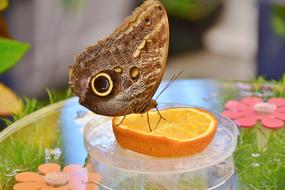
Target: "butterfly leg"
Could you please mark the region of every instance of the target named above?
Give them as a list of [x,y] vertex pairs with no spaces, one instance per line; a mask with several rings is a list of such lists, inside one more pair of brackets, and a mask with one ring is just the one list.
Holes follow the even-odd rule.
[[154,129],[155,130],[158,126],[161,120],[162,119],[166,121],[166,120],[161,114],[159,111],[159,110],[156,106],[156,109],[160,117]]
[[165,120],[166,122],[166,118],[163,117],[160,112],[158,108],[156,106],[156,109],[161,119]]
[[147,119],[148,125],[150,132],[152,132],[152,129],[150,124],[149,113],[147,112],[146,111],[147,115]]
[[122,120],[121,120],[119,124],[115,125],[117,126],[121,125],[126,117],[126,116],[125,114]]
[[154,129],[155,130],[158,126],[162,118],[161,116],[159,119],[159,120],[156,125]]
[[[128,114],[125,114],[122,120],[121,120],[119,124],[117,124],[117,126],[122,124],[124,120]],[[129,113],[131,107],[129,105],[126,111],[126,113]]]

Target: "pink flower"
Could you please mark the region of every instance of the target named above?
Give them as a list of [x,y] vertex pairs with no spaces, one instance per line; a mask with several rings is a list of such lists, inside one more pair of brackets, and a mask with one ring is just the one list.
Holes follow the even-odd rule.
[[265,128],[280,128],[284,126],[285,116],[285,98],[270,98],[267,102],[263,102],[260,98],[254,97],[246,97],[239,101],[233,100],[228,101],[225,106],[225,110],[223,114],[236,122],[240,127],[249,128],[254,126],[259,120]]
[[88,172],[86,168],[81,167],[80,165],[71,165],[65,166],[62,171],[60,165],[53,163],[49,163],[47,164],[43,164],[38,167],[38,172],[26,172],[20,173],[15,176],[16,183],[13,188],[15,190],[97,190],[100,188],[96,185],[101,178],[97,173],[92,172]]

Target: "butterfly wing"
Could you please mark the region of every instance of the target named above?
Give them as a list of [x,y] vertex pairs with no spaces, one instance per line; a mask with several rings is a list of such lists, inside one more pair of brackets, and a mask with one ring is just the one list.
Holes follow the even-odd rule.
[[70,84],[73,91],[80,99],[81,104],[98,114],[115,116],[124,115],[131,113],[138,113],[146,111],[152,107],[152,97],[156,91],[162,79],[165,70],[168,52],[169,36],[169,29],[167,15],[163,5],[157,0],[146,0],[140,7],[135,10],[131,16],[127,18],[121,26],[117,28],[113,34],[93,46],[88,47],[84,52],[77,56],[74,65],[70,67]]

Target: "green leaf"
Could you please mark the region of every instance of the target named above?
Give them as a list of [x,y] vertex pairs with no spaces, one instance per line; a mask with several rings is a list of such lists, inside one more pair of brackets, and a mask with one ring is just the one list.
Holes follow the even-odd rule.
[[17,41],[1,38],[0,39],[0,74],[6,71],[19,61],[20,59],[30,47],[30,44],[25,43]]

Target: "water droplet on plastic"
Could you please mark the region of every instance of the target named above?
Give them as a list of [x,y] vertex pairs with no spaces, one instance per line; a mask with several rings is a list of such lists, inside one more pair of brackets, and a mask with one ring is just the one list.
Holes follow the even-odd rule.
[[77,115],[75,119],[78,119],[84,117],[87,113],[87,111],[81,110],[79,111],[77,111],[76,115],[77,113]]
[[260,154],[258,153],[252,153],[252,157],[256,158],[260,156]]
[[11,169],[8,168],[6,173],[5,176],[8,177],[13,177],[17,175],[19,173],[24,171],[20,169],[15,169],[11,171],[8,171]]
[[258,163],[252,163],[252,166],[255,167],[259,167],[261,165]]
[[46,147],[45,152],[45,160],[48,161],[53,159],[54,160],[58,160],[60,157],[62,153],[61,149],[57,147],[53,149],[47,149]]

